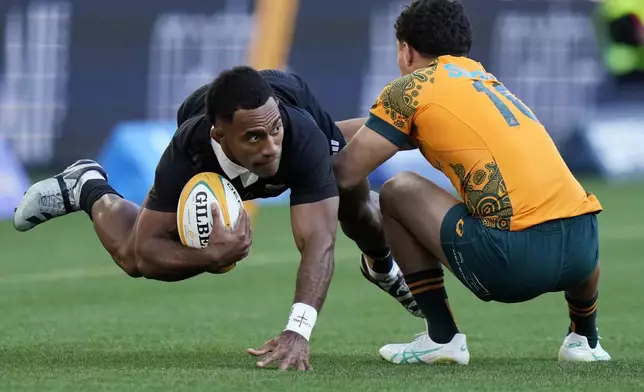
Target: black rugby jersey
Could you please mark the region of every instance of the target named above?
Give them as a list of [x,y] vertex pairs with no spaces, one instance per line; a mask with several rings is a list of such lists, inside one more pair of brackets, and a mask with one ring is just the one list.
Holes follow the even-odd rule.
[[217,143],[210,138],[211,125],[205,116],[205,97],[209,86],[202,86],[187,98],[180,107],[177,114],[178,129],[162,156],[156,170],[154,183],[145,208],[163,212],[176,212],[179,198],[184,185],[195,175],[201,172],[214,172],[228,178],[244,200],[275,197],[290,189],[290,205],[312,203],[339,195],[333,172],[332,155],[346,144],[344,138],[332,119],[320,106],[302,79],[295,75],[275,70],[259,71],[273,88],[277,99],[284,129],[281,160],[277,174],[270,178],[262,179],[231,162],[223,153]]

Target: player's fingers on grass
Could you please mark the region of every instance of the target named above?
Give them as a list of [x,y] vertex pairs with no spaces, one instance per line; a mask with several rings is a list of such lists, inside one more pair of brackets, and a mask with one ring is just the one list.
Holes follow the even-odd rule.
[[284,359],[282,359],[279,369],[283,371],[291,368],[292,367],[298,370],[305,370],[305,367],[303,363],[303,358],[296,353],[291,352],[286,355]]
[[310,364],[308,359],[304,359],[306,360],[303,360],[305,368],[308,371],[312,371],[313,369],[313,368]]
[[258,349],[249,348],[247,349],[247,353],[254,356],[260,356],[265,354],[270,351],[270,349],[265,347],[262,347]]
[[274,349],[276,344],[274,339],[272,339],[267,341],[258,349],[248,348],[247,351],[250,354],[254,356],[259,356],[264,355],[273,350]]
[[291,366],[295,366],[296,364],[295,357],[291,354],[286,356],[286,358],[282,359],[280,364],[279,366],[279,370],[282,371],[288,370]]
[[274,361],[282,359],[286,355],[287,351],[279,348],[273,351],[272,351],[259,361],[257,362],[257,366],[263,368],[267,366]]
[[258,349],[248,348],[247,351],[248,353],[254,356],[261,356],[266,354],[273,350],[269,347],[262,347]]

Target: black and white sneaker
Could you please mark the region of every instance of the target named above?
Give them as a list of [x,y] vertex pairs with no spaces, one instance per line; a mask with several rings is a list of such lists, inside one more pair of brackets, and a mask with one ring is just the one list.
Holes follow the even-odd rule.
[[398,265],[394,262],[390,273],[377,273],[370,268],[366,260],[364,255],[361,255],[361,260],[360,269],[364,277],[369,281],[377,286],[398,301],[408,312],[417,317],[425,318],[412,295],[410,290]]
[[92,179],[102,179],[107,180],[107,174],[99,164],[91,160],[79,160],[67,168],[61,173],[50,178],[37,182],[26,191],[14,212],[13,223],[16,230],[21,231],[27,231],[42,223],[63,215],[80,210],[79,201],[82,185],[86,181]]

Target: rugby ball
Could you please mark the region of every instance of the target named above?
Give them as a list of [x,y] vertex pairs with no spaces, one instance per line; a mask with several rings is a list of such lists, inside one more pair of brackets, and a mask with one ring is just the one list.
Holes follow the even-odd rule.
[[[218,174],[208,172],[197,174],[188,181],[182,190],[179,200],[177,214],[177,223],[180,240],[183,245],[192,248],[204,248],[207,244],[213,227],[212,210],[211,205],[216,204],[222,222],[225,227],[232,229],[236,227],[239,217],[244,208],[242,199],[230,181]],[[220,273],[227,272],[236,266],[234,264],[220,270],[211,272]]]

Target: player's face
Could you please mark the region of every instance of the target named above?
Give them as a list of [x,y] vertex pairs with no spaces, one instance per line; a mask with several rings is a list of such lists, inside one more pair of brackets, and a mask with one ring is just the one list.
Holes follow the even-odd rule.
[[283,131],[283,125],[277,102],[271,97],[265,104],[258,108],[249,110],[240,109],[235,112],[232,123],[221,122],[221,130],[219,143],[226,146],[227,150],[232,154],[232,158],[240,165],[248,169],[255,174],[263,178],[271,177],[277,173],[279,167],[282,149]]

